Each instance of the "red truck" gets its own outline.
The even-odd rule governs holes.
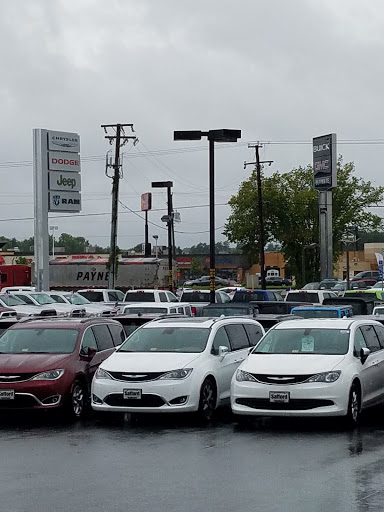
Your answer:
[[[31,268],[29,265],[19,264],[9,265],[3,264],[5,265],[0,265],[0,290],[5,287],[12,286],[31,286]]]

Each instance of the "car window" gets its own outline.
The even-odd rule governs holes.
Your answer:
[[[239,350],[250,346],[248,338],[243,325],[241,324],[233,324],[231,325],[225,326],[225,328],[229,337],[232,349],[233,350]]]
[[[274,300],[278,301],[282,301],[284,300],[280,293],[276,292],[274,292]]]
[[[126,338],[123,328],[121,326],[112,324],[108,324],[108,329],[110,330],[112,337],[114,345],[115,346],[117,346],[121,344]]]
[[[168,302],[167,297],[165,292],[159,292],[160,303],[161,302]]]
[[[102,324],[98,325],[92,326],[92,329],[95,335],[100,351],[109,349],[114,347],[114,345],[111,334],[106,324]]]
[[[257,325],[253,324],[244,324],[245,329],[248,336],[250,346],[251,345],[252,346],[256,345],[263,335],[262,329]]]
[[[155,302],[154,292],[140,291],[131,291],[126,293],[125,297],[125,301],[130,302],[128,301],[141,302]]]
[[[88,349],[91,348],[98,350],[96,339],[93,332],[91,328],[87,328],[84,333],[81,345],[80,353],[87,355],[88,353]]]
[[[184,308],[182,307],[178,307],[177,310],[178,313],[183,314],[184,314]]]
[[[363,333],[367,346],[370,350],[371,352],[375,352],[381,350],[381,346],[380,345],[379,340],[373,327],[374,326],[366,325],[365,326],[361,326],[361,329]]]
[[[35,305],[34,301],[26,295],[18,294],[15,296],[17,297],[23,301],[27,304],[31,305]]]
[[[108,300],[112,302],[118,302],[119,300],[118,294],[114,291],[110,292],[108,292]]]
[[[192,314],[190,306],[185,306],[185,314],[189,316],[192,316]]]
[[[223,301],[221,296],[219,292],[215,292],[215,302],[221,304]]]
[[[288,301],[295,302],[316,303],[320,302],[319,299],[319,294],[317,293],[312,293],[297,291],[299,292],[289,292],[287,295],[286,300]]]
[[[224,346],[228,348],[229,351],[231,351],[231,347],[229,339],[226,331],[224,327],[220,327],[216,333],[213,341],[212,348],[212,353],[216,355],[218,354],[219,348],[220,346]]]
[[[378,337],[381,348],[384,348],[384,326],[380,325],[381,326],[376,326],[375,324],[374,329]]]
[[[231,299],[226,293],[220,292],[219,293],[222,300],[222,303],[226,303],[231,302]]]
[[[367,348],[367,343],[366,345],[365,339],[360,329],[357,329],[355,333],[354,346],[354,355],[355,357],[359,357],[361,348]]]
[[[53,300],[58,303],[66,303],[65,299],[62,297],[58,295],[51,295],[53,294],[50,295]]]
[[[170,292],[166,292],[168,299],[169,302],[178,302],[178,300],[176,296],[172,293]]]
[[[82,291],[78,293],[83,296],[91,302],[103,302],[104,300],[103,293],[99,291],[95,291],[92,290],[88,291]]]

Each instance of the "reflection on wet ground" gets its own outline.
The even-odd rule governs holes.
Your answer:
[[[0,422],[0,488],[1,510],[13,512],[80,511],[145,511],[168,512],[221,511],[305,512],[331,510],[354,512],[383,511],[384,491],[384,415],[381,410],[373,410],[363,418],[361,426],[353,431],[344,431],[335,420],[295,420],[263,418],[254,421],[245,427],[236,425],[229,411],[222,411],[215,423],[207,428],[200,427],[191,417],[150,416],[131,421],[129,417],[118,416],[105,421],[92,417],[77,423],[64,422],[50,415],[2,415]]]

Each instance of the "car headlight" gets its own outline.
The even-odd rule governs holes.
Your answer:
[[[98,379],[112,379],[111,375],[107,372],[101,368],[99,367],[95,373],[95,378]]]
[[[247,381],[257,382],[257,380],[254,376],[249,373],[239,369],[236,373],[236,380],[240,382]]]
[[[184,369],[180,369],[174,370],[164,374],[160,377],[159,376],[159,380],[172,379],[184,379],[188,377],[192,372],[193,368],[188,368]]]
[[[60,378],[64,374],[65,370],[63,369],[54,369],[56,370],[51,370],[40,373],[31,378],[31,380],[56,380]]]
[[[329,372],[325,372],[314,375],[307,380],[306,382],[320,382],[331,383],[336,381],[340,378],[341,371],[333,371]]]

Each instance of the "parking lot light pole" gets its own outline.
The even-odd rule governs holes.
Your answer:
[[[173,292],[173,254],[172,247],[173,217],[172,194],[171,190],[173,186],[173,181],[166,181],[162,182],[152,182],[152,188],[167,188],[167,203],[168,213],[167,217],[168,237],[168,285],[169,291]]]
[[[216,267],[215,262],[215,200],[214,177],[214,142],[236,142],[241,136],[241,130],[219,129],[220,130],[198,131],[174,131],[174,140],[201,140],[202,137],[207,137],[209,144],[209,196],[210,240],[210,303],[215,303],[215,271]]]

